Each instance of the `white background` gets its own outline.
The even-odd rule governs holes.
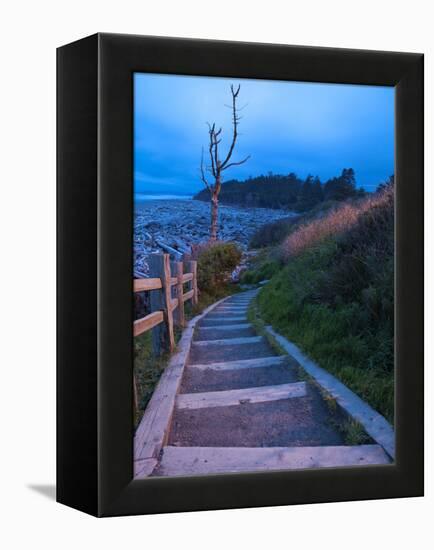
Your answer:
[[[292,2],[288,0],[210,1],[121,0],[53,2],[40,0],[4,3],[1,10],[0,163],[1,282],[0,286],[1,334],[0,404],[1,408],[0,466],[0,542],[3,548],[90,548],[97,544],[104,548],[176,548],[227,549],[283,547],[294,548],[433,548],[433,459],[432,348],[427,351],[427,478],[425,498],[180,514],[98,520],[57,504],[40,492],[53,493],[55,470],[55,47],[98,31],[376,49],[422,52],[426,54],[426,141],[427,281],[433,281],[432,241],[434,225],[432,168],[433,142],[432,109],[433,81],[433,20],[428,1],[334,0]],[[433,285],[427,284],[427,340],[433,339]]]

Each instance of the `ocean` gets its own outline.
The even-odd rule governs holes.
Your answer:
[[[158,200],[188,200],[192,199],[193,195],[180,195],[160,194],[162,195],[154,194],[150,194],[134,193],[134,202],[140,202]]]

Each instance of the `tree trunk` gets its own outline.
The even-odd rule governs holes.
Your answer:
[[[217,239],[218,225],[218,202],[219,202],[217,194],[213,194],[211,198],[211,223],[210,240],[214,243]]]

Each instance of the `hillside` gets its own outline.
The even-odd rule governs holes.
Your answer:
[[[350,168],[343,170],[341,174],[322,183],[318,177],[308,176],[304,181],[292,173],[288,175],[276,175],[271,173],[242,181],[232,180],[223,183],[219,197],[220,203],[228,205],[281,209],[302,212],[306,211],[325,201],[335,200],[340,201],[353,197],[364,195],[364,190],[356,188],[355,172]],[[210,196],[208,189],[204,189],[193,197],[194,199],[209,202]]]
[[[345,203],[310,221],[293,224],[280,244],[263,250],[253,269],[245,274],[243,282],[254,283],[266,278],[272,279],[260,292],[257,302],[260,313],[264,320],[299,346],[323,367],[332,373],[392,422],[394,412],[394,356],[393,352],[394,322],[394,199],[393,184],[367,198]]]

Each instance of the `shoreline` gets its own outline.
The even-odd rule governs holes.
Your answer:
[[[154,202],[165,202],[170,201],[199,203],[210,206],[210,201],[207,201],[199,199],[195,199],[194,196],[166,195],[144,195],[134,193],[134,210],[138,209],[138,207]],[[250,206],[234,204],[227,204],[219,201],[219,208],[229,208],[253,211],[259,210],[277,212],[284,212],[289,217],[297,216],[299,213],[293,210],[288,210],[281,208],[274,208],[255,206]],[[139,195],[140,195],[140,198],[135,198]]]
[[[147,273],[146,257],[150,254],[163,251],[168,247],[181,255],[191,253],[191,246],[205,241],[209,238],[210,216],[210,203],[198,200],[177,198],[176,200],[158,198],[134,203],[134,267],[137,272]],[[241,207],[230,205],[219,205],[219,239],[237,243],[243,251],[247,250],[249,241],[258,228],[268,223],[298,215],[291,211],[260,208]]]

